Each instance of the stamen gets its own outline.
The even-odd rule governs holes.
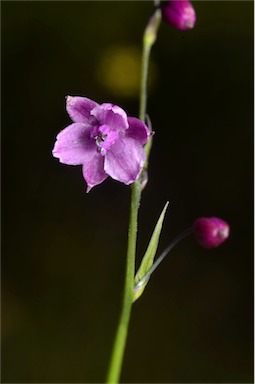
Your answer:
[[[94,136],[94,138],[96,145],[100,148],[98,149],[100,153],[103,152],[104,149],[101,146],[101,142],[102,142],[106,141],[107,137],[107,135],[106,134],[102,134]]]
[[[107,125],[101,125],[103,126],[96,127],[92,133],[92,136],[91,136],[94,141],[97,148],[97,152],[104,156],[113,144],[118,136],[118,133],[114,130],[113,130]]]
[[[102,156],[104,156],[106,151],[105,150],[104,148],[100,147],[98,147],[97,150]]]

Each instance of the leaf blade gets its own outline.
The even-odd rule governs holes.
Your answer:
[[[159,240],[163,224],[163,222],[169,202],[167,202],[164,207],[157,222],[152,235],[146,251],[142,260],[139,268],[135,276],[135,287],[143,277],[149,270],[153,264],[154,259],[157,251]],[[134,302],[142,294],[145,287],[148,281],[142,286],[142,287],[137,290],[134,290]]]

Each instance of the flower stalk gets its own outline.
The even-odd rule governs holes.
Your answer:
[[[156,9],[154,13],[150,19],[148,24],[144,32],[143,39],[142,59],[141,70],[141,76],[140,95],[140,99],[139,120],[145,121],[146,114],[147,100],[147,85],[148,81],[149,61],[150,57],[151,49],[156,40],[158,31],[162,18],[162,14],[160,9]],[[145,146],[146,160],[144,167],[144,169],[148,169],[148,164],[149,156],[152,144],[152,137]]]
[[[137,227],[139,203],[140,203],[141,191],[139,183],[136,182],[131,185],[131,202],[129,226],[128,244],[127,255],[126,274],[124,292],[123,305],[115,339],[110,365],[106,382],[110,384],[114,384],[119,382],[124,352],[127,336],[129,322],[133,300],[133,291],[135,268],[136,243],[137,235]]]
[[[141,195],[141,185],[139,180],[131,185],[131,201],[129,227],[127,258],[125,283],[122,309],[116,335],[111,358],[106,382],[109,384],[117,384],[119,381],[127,336],[129,323],[134,295],[133,288],[134,290],[135,263],[136,251],[137,233],[138,213]],[[149,21],[144,33],[143,42],[142,64],[141,73],[140,105],[139,112],[139,120],[145,121],[147,98],[147,86],[149,62],[150,54],[152,45],[156,42],[157,32],[161,19],[161,11],[157,9]],[[148,165],[148,158],[151,146],[151,143],[149,146],[145,146],[146,160],[145,169]],[[151,142],[152,138],[148,141]]]
[[[148,24],[144,32],[143,39],[142,63],[141,70],[141,78],[140,95],[140,99],[139,120],[145,121],[146,108],[147,100],[147,84],[149,64],[149,60],[151,49],[156,40],[157,36],[157,32],[160,25],[161,19],[161,10],[157,8],[156,10],[150,19]]]

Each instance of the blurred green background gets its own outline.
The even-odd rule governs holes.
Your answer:
[[[65,109],[65,95],[83,95],[100,102],[113,102],[123,107],[130,115],[138,116],[139,71],[142,33],[153,8],[151,1],[81,2],[14,2],[2,1],[2,314],[2,382],[79,383],[104,381],[120,309],[123,286],[130,191],[128,187],[109,179],[86,195],[80,167],[63,166],[50,154],[57,133],[71,122]],[[211,251],[201,250],[192,238],[186,240],[175,249],[154,275],[142,298],[136,303],[133,309],[122,375],[122,382],[170,383],[253,382],[253,1],[196,1],[197,25],[193,31],[180,32],[163,23],[152,56],[148,109],[155,133],[150,165],[149,182],[144,192],[140,212],[138,251],[139,259],[143,255],[155,222],[166,200],[171,201],[160,244],[161,251],[177,233],[185,229],[199,216],[220,216],[231,224],[231,237],[223,246]]]

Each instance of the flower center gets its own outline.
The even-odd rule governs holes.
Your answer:
[[[118,135],[117,131],[112,129],[107,125],[105,124],[98,127],[96,127],[92,130],[91,135],[97,147],[97,150],[103,157],[106,153],[114,143]]]

